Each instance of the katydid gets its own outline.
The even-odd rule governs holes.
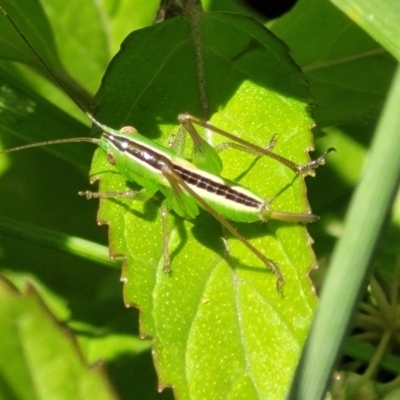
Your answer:
[[[81,105],[74,97],[70,96],[73,100],[102,132],[100,139],[85,137],[49,141],[26,145],[0,152],[2,154],[29,148],[55,144],[75,142],[87,142],[99,145],[106,153],[108,162],[116,167],[119,173],[129,182],[135,182],[143,188],[137,192],[130,190],[118,192],[95,192],[87,191],[78,193],[89,198],[112,198],[119,197],[146,201],[153,197],[157,192],[161,192],[165,198],[162,207],[164,272],[170,272],[170,264],[168,246],[167,211],[171,210],[181,217],[189,219],[196,218],[201,208],[207,211],[264,263],[275,274],[278,293],[284,282],[284,278],[277,264],[262,253],[241,235],[228,221],[245,222],[249,223],[271,219],[305,223],[316,221],[318,217],[310,213],[293,213],[272,209],[269,202],[247,188],[239,184],[221,177],[222,165],[218,152],[230,147],[259,156],[269,156],[291,169],[298,175],[304,175],[324,164],[326,154],[334,149],[329,149],[317,159],[301,166],[273,152],[276,141],[275,136],[267,148],[262,148],[248,142],[189,114],[181,114],[178,118],[183,128],[168,147],[157,144],[140,134],[132,127],[125,127],[118,131],[100,123],[88,112]],[[233,141],[229,143],[224,143],[214,148],[198,134],[195,124],[211,130]],[[188,132],[193,142],[193,149],[191,162],[181,156],[185,132]],[[61,87],[65,90],[64,86],[37,53],[7,14],[1,9],[45,67]]]

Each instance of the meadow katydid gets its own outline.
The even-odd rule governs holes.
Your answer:
[[[146,201],[153,197],[157,192],[161,192],[165,198],[162,206],[164,271],[168,272],[170,268],[166,222],[167,210],[172,210],[181,217],[191,219],[198,215],[199,207],[206,210],[265,264],[276,275],[278,292],[285,280],[277,264],[262,253],[249,242],[226,220],[248,223],[273,219],[296,222],[313,222],[318,218],[310,213],[293,213],[272,209],[269,202],[245,187],[221,177],[222,163],[217,151],[230,147],[260,156],[266,155],[277,160],[298,174],[305,175],[325,162],[325,156],[331,149],[315,160],[301,166],[273,152],[274,140],[264,149],[238,138],[211,124],[187,114],[180,115],[179,119],[182,125],[190,135],[193,143],[192,161],[182,158],[182,144],[185,131],[181,131],[168,148],[155,143],[138,133],[132,127],[126,127],[118,131],[99,123],[91,114],[87,112],[75,98],[71,96],[75,102],[102,131],[101,137],[97,139],[87,137],[43,142],[11,149],[0,153],[3,154],[28,148],[54,144],[85,141],[98,145],[106,152],[108,162],[116,167],[119,172],[127,181],[139,184],[143,189],[137,192],[129,190],[118,192],[78,192],[88,198],[105,198],[120,197]],[[204,140],[196,131],[194,124],[207,128],[233,141],[233,143],[224,143],[215,149]],[[62,84],[33,48],[25,37],[21,34],[25,41],[59,85],[65,89]]]

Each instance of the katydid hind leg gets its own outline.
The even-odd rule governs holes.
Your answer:
[[[307,174],[309,171],[317,169],[320,166],[324,165],[326,161],[325,158],[330,152],[336,152],[335,148],[331,147],[326,150],[323,154],[316,159],[312,160],[308,163],[303,165],[298,165],[298,173],[302,175]]]
[[[257,156],[264,155],[259,153],[259,152],[237,143],[231,142],[225,142],[216,146],[214,149],[219,153],[227,149],[233,148],[234,149],[252,154]],[[272,152],[275,147],[277,143],[277,134],[274,134],[271,139],[267,146],[264,149],[264,151]]]
[[[253,144],[211,124],[210,122],[202,120],[187,113],[179,115],[179,121],[183,124],[182,120],[187,124],[195,124],[211,130],[239,144],[245,148],[247,152],[259,155],[265,155],[276,160],[286,166],[297,174],[304,176],[311,174],[320,166],[325,164],[325,156],[332,151],[337,151],[333,148],[330,148],[323,153],[320,157],[305,164],[297,164],[290,160],[271,151],[276,146],[274,143],[271,150],[268,145],[266,149]],[[276,141],[276,137],[274,134],[272,141]]]
[[[183,180],[177,173],[173,171],[171,167],[166,165],[163,169],[163,174],[170,183],[172,187],[178,185],[181,187],[198,201],[198,203],[218,221],[221,225],[241,242],[255,255],[266,265],[266,267],[272,271],[276,277],[276,286],[278,293],[281,293],[281,289],[285,281],[285,280],[277,264],[263,254],[246,239],[223,217],[218,213],[188,185]]]

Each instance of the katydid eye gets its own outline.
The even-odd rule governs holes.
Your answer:
[[[125,126],[120,129],[121,134],[122,133],[129,133],[133,134],[138,133],[137,129],[131,126]]]
[[[110,152],[107,152],[107,160],[111,165],[115,165],[115,159],[114,155],[112,151],[108,151]]]

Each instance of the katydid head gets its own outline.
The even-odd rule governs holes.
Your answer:
[[[102,133],[98,143],[100,147],[108,153],[113,147],[119,150],[124,149],[129,141],[131,135],[138,134],[137,129],[131,126],[123,126],[120,130],[116,130],[105,125],[96,120],[90,113],[85,111],[86,116],[87,115],[94,125],[101,129]]]
[[[128,135],[135,134],[139,134],[135,127],[129,126],[125,126],[120,129],[120,135],[115,135],[115,131],[109,128],[102,134],[102,138],[100,141],[100,147],[106,150],[107,154],[107,161],[112,165],[116,164],[117,153],[115,152],[118,151],[122,148],[127,147],[128,139]]]

